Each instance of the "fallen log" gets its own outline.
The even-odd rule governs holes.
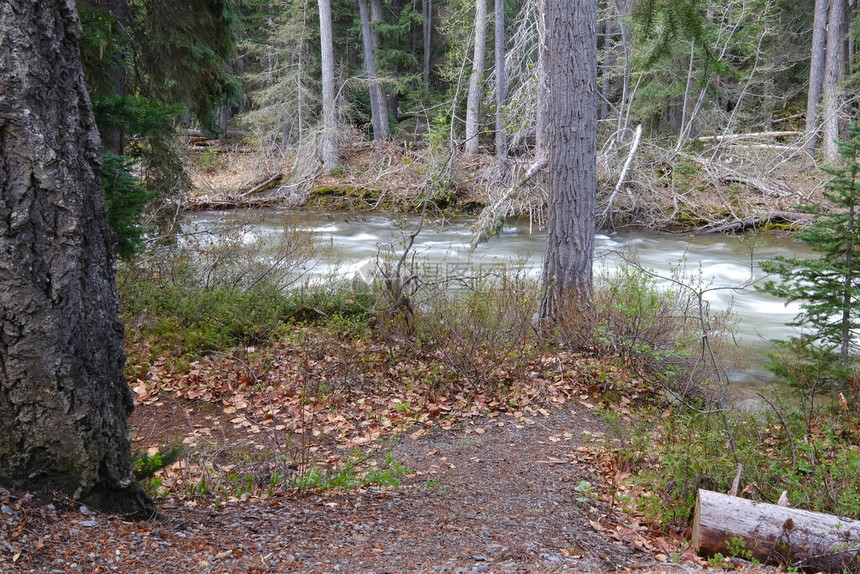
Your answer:
[[[280,182],[283,177],[283,173],[276,173],[248,190],[243,192],[238,195],[239,198],[244,198],[249,195],[268,189],[275,184]]]
[[[701,555],[709,557],[717,553],[728,556],[741,550],[744,558],[799,567],[806,571],[825,572],[860,572],[860,521],[825,514],[769,504],[699,489],[692,531],[691,545]]]
[[[799,137],[805,134],[800,131],[766,131],[764,132],[757,132],[733,134],[705,136],[699,137],[696,140],[701,143],[720,142],[726,142],[747,139],[769,139],[789,137]]]
[[[263,196],[249,197],[245,198],[241,197],[228,196],[215,198],[205,197],[197,197],[188,199],[184,207],[185,210],[191,212],[209,210],[229,210],[236,209],[270,207],[277,204],[281,199],[277,197]]]
[[[779,212],[772,212],[757,216],[745,219],[740,219],[726,223],[718,223],[704,227],[696,231],[697,234],[706,234],[727,233],[734,232],[738,233],[760,228],[770,224],[807,225],[812,221],[812,216],[803,212],[795,212],[781,211]]]

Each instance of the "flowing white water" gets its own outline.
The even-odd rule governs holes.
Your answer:
[[[623,230],[611,233],[599,233],[596,238],[596,274],[610,272],[627,259],[635,259],[642,267],[667,278],[680,266],[713,288],[705,297],[714,312],[732,306],[738,318],[737,337],[740,347],[747,351],[748,367],[732,373],[732,380],[750,393],[773,380],[764,366],[770,340],[789,338],[794,331],[785,325],[800,311],[797,303],[786,306],[782,300],[757,292],[749,283],[764,276],[757,263],[775,255],[804,255],[810,252],[801,243],[776,234],[759,237],[752,252],[749,238],[720,235],[695,236],[634,230]],[[394,218],[371,214],[334,214],[294,213],[269,210],[260,212],[204,212],[189,214],[185,222],[218,235],[236,229],[235,224],[242,220],[244,239],[250,242],[261,237],[278,237],[288,220],[313,234],[316,244],[332,247],[330,256],[317,262],[313,272],[317,278],[351,277],[360,269],[374,265],[380,250],[402,253],[404,242],[417,223],[416,218]],[[528,222],[507,225],[501,234],[469,253],[472,220],[458,219],[444,224],[426,223],[412,247],[422,264],[436,267],[441,273],[462,273],[464,269],[478,269],[501,265],[521,269],[538,279],[545,248],[545,238],[542,232],[530,233]]]

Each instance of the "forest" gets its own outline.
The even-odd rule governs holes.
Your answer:
[[[0,570],[14,572],[697,572],[860,572],[860,236],[855,222],[860,186],[860,127],[855,117],[857,12],[849,0],[115,0],[45,3],[8,0],[0,6]]]

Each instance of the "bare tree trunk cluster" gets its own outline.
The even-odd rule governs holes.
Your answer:
[[[847,0],[830,0],[828,18],[824,77],[822,91],[822,144],[825,162],[832,164],[839,159],[837,144],[839,138],[840,112],[842,98],[839,84],[845,74],[845,53],[843,45],[847,28]]]
[[[828,0],[816,0],[815,4],[811,55],[805,133],[805,149],[812,154],[817,146],[820,117],[820,109],[822,85],[823,81],[827,38],[826,33],[826,27],[828,7]]]
[[[379,100],[379,88],[376,76],[376,69],[367,3],[367,0],[358,0],[363,46],[365,66],[368,82],[368,86],[374,141],[379,142],[386,139],[387,135],[383,135],[381,119],[382,107]]]
[[[389,108],[389,100],[385,90],[377,78],[376,86],[377,90],[377,99],[380,111],[379,117],[380,129],[380,137],[385,140],[390,139]],[[371,18],[371,39],[372,49],[374,54],[379,47],[380,40],[376,25],[383,20],[381,0],[370,0]]]

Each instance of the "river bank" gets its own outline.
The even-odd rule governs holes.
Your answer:
[[[423,146],[388,144],[378,148],[353,136],[343,143],[342,163],[330,173],[324,173],[312,157],[266,157],[247,148],[199,145],[188,150],[187,163],[194,187],[184,205],[190,210],[225,209],[240,207],[304,207],[334,211],[417,212],[427,200],[432,211],[450,216],[476,215],[515,187],[516,191],[508,200],[511,215],[531,217],[540,225],[544,198],[539,177],[522,181],[533,160],[527,157],[510,158],[510,177],[499,183],[493,157],[486,155],[468,156]],[[796,206],[820,201],[825,176],[810,159],[800,155],[767,157],[745,155],[741,150],[712,159],[703,149],[701,154],[671,154],[658,147],[643,146],[623,181],[619,181],[621,155],[602,152],[598,164],[598,225],[602,230],[630,226],[662,231],[707,233],[786,228],[808,221],[808,216]]]
[[[783,301],[754,289],[764,275],[758,263],[776,255],[803,255],[807,248],[783,233],[773,232],[754,238],[719,234],[690,235],[627,229],[597,234],[595,274],[604,284],[622,265],[637,266],[654,274],[654,283],[664,289],[678,289],[672,280],[684,281],[692,289],[700,290],[712,313],[733,311],[732,331],[735,344],[726,359],[732,384],[732,395],[744,408],[761,408],[762,404],[756,393],[774,383],[774,375],[764,367],[774,339],[786,339],[795,332],[787,326],[800,309],[797,303],[786,305]],[[361,279],[360,273],[372,274],[380,258],[400,256],[419,218],[371,213],[339,214],[304,210],[300,212],[272,209],[196,212],[185,215],[183,228],[192,233],[208,232],[215,236],[233,236],[240,228],[246,244],[274,244],[291,225],[310,236],[320,250],[304,278],[312,282]],[[462,217],[429,220],[413,242],[408,273],[417,273],[427,280],[453,276],[472,281],[490,272],[517,273],[538,283],[545,246],[544,232],[525,219],[512,219],[498,236],[470,251],[470,244],[475,218]]]
[[[427,225],[413,246],[406,282],[357,283],[355,274],[387,246],[397,256],[415,222],[370,211],[269,210],[251,215],[230,211],[191,213],[183,223],[190,244],[148,253],[121,269],[118,283],[127,330],[128,372],[137,405],[132,436],[147,488],[166,507],[171,543],[202,568],[234,567],[260,572],[289,566],[298,571],[374,568],[400,569],[404,559],[418,571],[605,571],[621,567],[657,571],[701,568],[684,541],[698,487],[727,492],[741,462],[740,495],[772,502],[786,489],[794,506],[852,515],[857,511],[856,395],[842,408],[819,394],[766,393],[769,409],[753,415],[731,406],[722,392],[720,369],[707,364],[701,328],[696,325],[697,293],[668,298],[651,288],[650,263],[598,285],[592,315],[566,318],[551,332],[538,333],[532,325],[539,289],[529,273],[544,252],[540,234],[514,222],[475,252],[505,251],[508,240],[520,242],[510,255],[525,264],[494,274],[505,283],[471,281],[449,298],[445,281],[424,281],[418,270],[428,254],[430,266],[459,265],[471,234],[466,220],[452,226],[450,210],[443,226]],[[729,266],[712,256],[736,249],[720,234],[706,239],[658,232],[651,240],[620,231],[599,233],[607,260],[629,250],[688,259],[694,273],[713,270],[734,282],[749,268],[749,255]],[[313,263],[326,267],[319,252],[335,245],[353,247],[358,256],[331,266],[354,273],[287,290],[269,280],[276,263],[290,262],[295,273],[306,278]],[[216,533],[249,515],[256,514],[257,546]],[[219,544],[187,546],[182,526]],[[94,520],[88,527],[125,536],[123,529]],[[283,527],[295,531],[288,548],[274,542]],[[167,462],[166,454],[179,444],[181,460]],[[61,545],[51,545],[56,560],[68,560]],[[97,556],[117,550],[106,543],[92,550]],[[257,240],[280,237],[273,252]],[[709,565],[720,568],[732,565],[718,556]],[[399,165],[396,174],[422,175]],[[705,307],[708,322],[720,318]],[[59,522],[77,519],[70,511]]]

